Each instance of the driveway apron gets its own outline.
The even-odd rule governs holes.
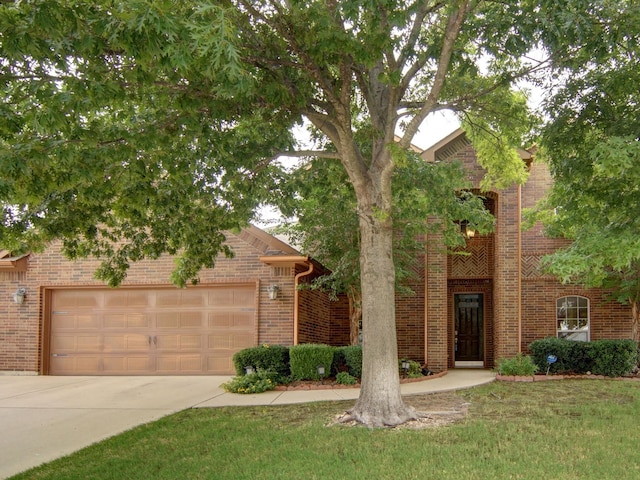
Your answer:
[[[0,478],[5,478],[30,468],[63,456],[134,427],[212,399],[224,393],[219,385],[231,377],[214,376],[106,377],[5,376],[0,377]]]

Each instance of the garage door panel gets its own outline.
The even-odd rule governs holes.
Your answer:
[[[102,298],[102,293],[94,290],[73,290],[66,291],[62,290],[57,292],[52,302],[52,310],[62,310],[68,308],[96,308],[101,304]]]
[[[82,315],[64,314],[54,313],[51,318],[53,328],[60,331],[67,330],[72,330],[74,331],[82,329],[96,329],[100,328],[100,319],[95,315],[86,314]]]
[[[163,312],[157,314],[156,322],[158,329],[172,329],[195,328],[200,329],[203,325],[203,317],[206,318],[203,314],[204,313],[199,311],[191,312],[184,312],[177,311],[173,312]]]
[[[55,370],[59,375],[72,375],[93,374],[101,370],[101,361],[99,355],[83,355],[71,356],[57,355],[51,357],[51,368]]]
[[[202,356],[195,354],[188,355],[161,355],[157,357],[157,369],[158,373],[171,374],[196,374],[203,373]]]
[[[255,345],[255,285],[245,286],[206,287],[183,290],[143,288],[139,289],[105,290],[53,291],[51,309],[64,306],[63,314],[51,311],[51,329],[50,350],[53,355],[50,364],[50,373],[62,375],[85,374],[233,374],[231,357],[238,350]]]
[[[251,347],[254,345],[254,336],[247,334],[244,335],[240,334],[234,334],[232,337],[232,343],[234,350],[238,350]]]
[[[116,356],[105,356],[103,359],[103,369],[101,373],[115,375],[132,375],[147,374],[151,371],[155,370],[154,359],[147,355],[120,355]]]
[[[232,348],[232,340],[230,334],[226,334],[222,335],[208,335],[208,350],[223,349],[228,349]]]
[[[211,355],[207,357],[206,372],[213,375],[234,374],[235,370],[231,358],[226,354],[220,354],[218,355]]]

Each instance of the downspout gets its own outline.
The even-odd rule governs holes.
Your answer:
[[[309,269],[296,275],[294,282],[294,295],[293,330],[293,344],[296,345],[298,344],[298,336],[299,314],[299,291],[298,287],[300,278],[308,275],[312,273],[314,269],[313,263],[309,261]]]

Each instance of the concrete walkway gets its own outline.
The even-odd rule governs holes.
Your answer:
[[[267,392],[255,395],[228,394],[219,386],[231,378],[222,376],[86,377],[22,376],[0,375],[0,478],[6,478],[27,469],[69,454],[89,445],[137,426],[188,408],[258,405],[275,405],[324,401],[357,399],[359,389],[347,389]],[[446,376],[400,386],[404,396],[468,388],[493,381],[494,373],[484,370],[451,370]]]

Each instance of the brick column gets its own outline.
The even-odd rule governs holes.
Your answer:
[[[521,275],[521,240],[520,233],[521,191],[520,186],[516,185],[500,192],[497,203],[496,214],[495,254],[494,325],[494,360],[511,357],[517,354],[520,350],[521,324]]]
[[[427,251],[425,258],[425,361],[429,369],[437,372],[447,370],[449,365],[448,352],[448,343],[447,282],[447,255],[443,248],[442,234],[430,234],[427,238]]]

